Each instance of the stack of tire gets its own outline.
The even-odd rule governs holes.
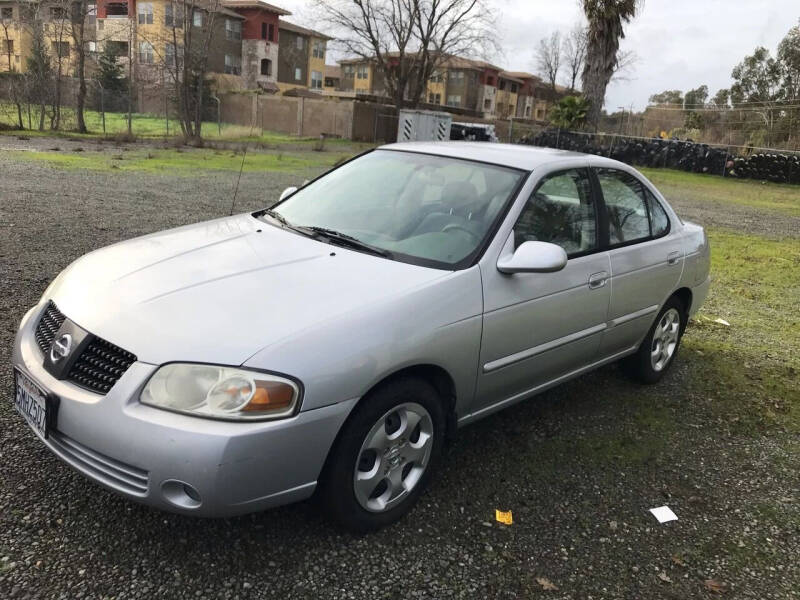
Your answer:
[[[763,180],[779,183],[800,184],[800,154],[784,153],[761,153],[744,156],[735,156],[725,148],[714,147],[692,141],[631,138],[619,136],[599,135],[551,130],[546,130],[523,139],[521,143],[537,146],[554,148],[609,157],[634,166],[675,169],[697,173],[707,173],[721,176]]]

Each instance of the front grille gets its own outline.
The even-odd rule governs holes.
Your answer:
[[[135,355],[99,337],[94,337],[73,364],[69,372],[67,379],[88,390],[103,394],[107,393],[125,372],[137,359]]]
[[[104,455],[85,446],[58,431],[50,431],[48,439],[59,453],[69,462],[92,478],[100,481],[113,488],[132,495],[145,496],[148,490],[149,472]]]
[[[99,337],[89,334],[87,342],[70,366],[65,379],[87,390],[105,395],[137,359],[135,355]],[[51,301],[45,310],[35,330],[35,340],[46,358],[56,334],[66,319],[65,315],[61,313],[55,304]]]
[[[47,353],[50,349],[51,345],[56,333],[60,328],[66,317],[58,309],[55,304],[51,301],[45,310],[37,326],[35,333],[35,340],[43,353]]]

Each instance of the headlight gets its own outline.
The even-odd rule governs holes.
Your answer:
[[[283,418],[293,415],[299,400],[299,388],[296,383],[286,378],[256,371],[219,366],[185,363],[174,363],[163,366],[150,378],[140,396],[140,401],[147,405],[192,415],[225,420],[259,420]]]

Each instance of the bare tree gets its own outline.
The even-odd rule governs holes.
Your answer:
[[[572,92],[576,91],[576,84],[583,70],[586,58],[587,42],[587,29],[585,25],[581,24],[576,24],[568,33],[564,38],[562,48],[563,61],[567,69],[569,80],[569,87]]]
[[[549,83],[552,90],[556,93],[556,88],[557,80],[561,65],[561,36],[560,32],[556,31],[549,36],[541,39],[537,48],[535,58],[536,56],[537,67],[539,71]]]
[[[177,108],[180,127],[184,138],[196,142],[201,142],[203,116],[208,93],[209,58],[212,53],[211,48],[221,35],[241,36],[241,29],[223,32],[219,30],[225,26],[225,21],[218,18],[221,0],[189,0],[169,4],[165,17],[165,33],[158,37],[149,38],[140,34],[138,38],[144,46],[140,46],[139,66],[140,78],[144,81],[168,83],[174,94],[173,101]]]
[[[0,26],[3,32],[3,41],[7,62],[7,68],[9,75],[7,82],[9,94],[17,110],[18,124],[19,130],[24,128],[22,113],[22,99],[24,91],[24,82],[22,74],[18,72],[13,63],[12,58],[14,54],[13,41],[10,36],[9,28],[13,26],[13,21],[0,17]]]
[[[88,35],[87,22],[90,16],[90,5],[88,0],[73,0],[71,4],[71,36],[76,57],[75,64],[75,74],[78,79],[78,92],[76,98],[76,131],[80,133],[87,133],[84,113],[87,93],[86,72],[86,61],[89,43]]]
[[[639,57],[634,50],[619,50],[616,63],[613,69],[611,78],[608,82],[619,81],[630,81],[632,78],[633,71],[639,60]]]
[[[453,55],[477,56],[494,47],[493,15],[484,0],[314,0],[315,5],[337,31],[337,43],[344,52],[367,61],[374,61],[388,93],[397,107],[418,105],[430,76]]]

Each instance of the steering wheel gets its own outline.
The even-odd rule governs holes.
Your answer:
[[[445,226],[441,231],[446,232],[457,230],[464,232],[471,236],[473,239],[478,240],[480,239],[478,235],[469,229],[459,224],[455,223],[452,223]]]

